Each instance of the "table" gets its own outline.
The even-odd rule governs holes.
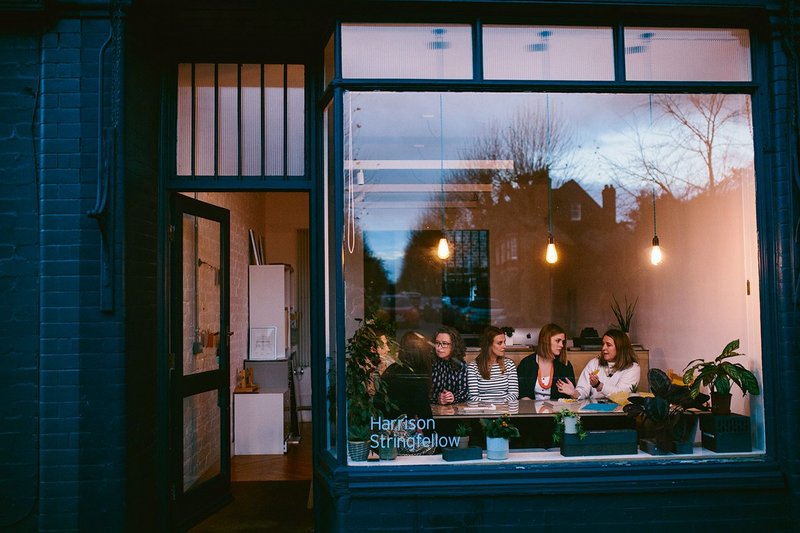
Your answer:
[[[525,399],[508,404],[476,404],[466,403],[431,406],[435,429],[442,435],[454,435],[457,425],[468,425],[471,429],[470,444],[483,446],[484,440],[480,419],[497,417],[507,413],[513,420],[520,432],[520,437],[511,439],[511,448],[516,449],[551,448],[554,429],[555,413],[565,408],[580,414],[584,430],[627,429],[635,429],[635,419],[629,416],[622,410],[622,406],[614,404],[599,404],[590,400],[568,402],[555,400],[539,401]],[[596,409],[585,409],[591,404],[603,406]]]
[[[587,405],[598,404],[589,400],[582,400],[571,402],[552,400],[539,401],[527,399],[523,399],[513,403],[487,404],[462,403],[446,405],[432,405],[431,408],[434,419],[462,419],[494,417],[508,414],[513,418],[534,418],[551,417],[557,412],[564,408],[577,412],[581,417],[614,416],[628,416],[623,411],[621,405],[609,404],[599,404],[605,407],[594,409],[584,409]]]

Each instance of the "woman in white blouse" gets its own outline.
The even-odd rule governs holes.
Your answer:
[[[513,361],[504,357],[505,351],[505,333],[497,327],[491,326],[484,331],[480,341],[481,350],[475,361],[471,362],[467,367],[468,387],[468,398],[470,402],[484,402],[493,403],[512,402],[518,400],[518,382],[516,366]]]
[[[557,382],[558,391],[576,399],[599,399],[608,398],[613,394],[621,391],[630,392],[633,386],[638,386],[641,371],[636,356],[629,339],[621,330],[611,329],[604,334],[601,352],[597,358],[591,359],[581,373],[576,386],[566,381]]]

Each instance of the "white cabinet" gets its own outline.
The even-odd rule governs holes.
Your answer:
[[[282,454],[286,452],[287,440],[289,436],[289,414],[290,404],[288,388],[269,390],[257,393],[234,393],[234,455]]]
[[[250,265],[249,270],[249,360],[266,360],[285,359],[289,357],[291,305],[291,266],[279,264],[277,265]]]

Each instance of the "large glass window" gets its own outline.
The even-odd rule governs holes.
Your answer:
[[[349,339],[363,318],[380,318],[393,324],[397,341],[410,331],[420,332],[430,343],[439,325],[454,327],[467,342],[467,358],[474,357],[479,335],[487,325],[514,327],[515,351],[531,353],[541,327],[554,321],[566,330],[577,375],[580,361],[598,354],[599,346],[580,351],[577,340],[590,328],[601,335],[614,321],[613,302],[637,302],[629,335],[638,352],[647,354],[647,366],[679,373],[694,358],[713,359],[731,339],[741,339],[742,363],[760,376],[760,340],[753,150],[749,96],[725,94],[574,94],[411,92],[353,92],[344,97],[344,267],[345,333]],[[761,415],[760,397],[735,395],[734,412]],[[651,243],[656,232],[664,255],[660,265],[650,262]],[[551,233],[559,254],[556,264],[547,263],[544,251]],[[445,236],[450,254],[443,260],[437,254],[437,242]],[[538,460],[549,456],[519,451],[518,460]],[[763,450],[763,427],[757,427],[755,444]]]

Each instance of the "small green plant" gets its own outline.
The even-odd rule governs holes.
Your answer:
[[[625,333],[629,333],[635,310],[638,303],[638,296],[632,304],[627,301],[627,295],[624,299],[624,310],[614,295],[612,295],[611,309],[617,322],[616,327]]]
[[[501,438],[508,439],[521,436],[520,435],[518,428],[511,423],[510,415],[506,414],[494,419],[481,419],[480,422],[483,428],[486,437],[495,438]]]
[[[588,436],[585,430],[584,430],[580,416],[575,412],[566,408],[564,408],[554,414],[555,426],[552,438],[554,443],[559,443],[562,439],[565,432],[565,424],[564,420],[567,418],[572,418],[576,419],[576,425],[577,433],[580,439],[584,439]]]
[[[462,437],[466,437],[470,435],[471,433],[471,427],[468,425],[461,423],[457,426],[457,427],[455,431],[456,436]]]
[[[369,426],[360,424],[349,424],[348,429],[348,441],[367,441],[371,438]]]
[[[735,351],[740,347],[739,338],[727,344],[720,355],[712,361],[705,361],[701,359],[696,359],[688,363],[684,371],[683,380],[689,387],[690,392],[693,398],[699,394],[701,385],[709,386],[711,391],[725,394],[730,393],[733,382],[737,385],[744,395],[748,393],[755,395],[760,394],[760,389],[755,375],[741,364],[728,362],[728,358],[744,355]]]

